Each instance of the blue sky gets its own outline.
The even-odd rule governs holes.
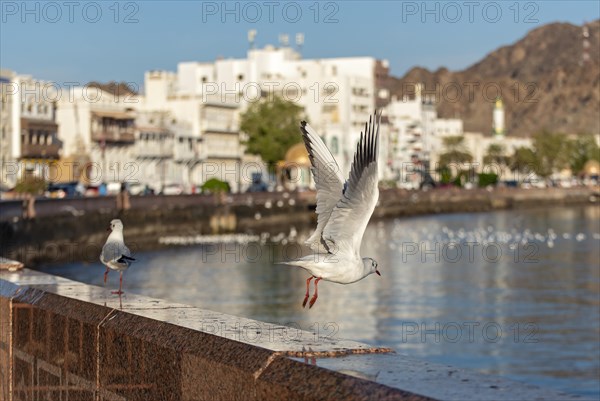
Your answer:
[[[192,1],[127,1],[67,2],[11,1],[1,0],[0,66],[60,83],[118,80],[142,84],[144,71],[155,69],[175,70],[179,61],[211,61],[220,56],[227,58],[243,58],[248,48],[247,31],[255,28],[258,32],[256,45],[277,44],[279,33],[288,33],[292,42],[297,32],[304,32],[305,42],[302,53],[305,58],[317,58],[355,56],[371,56],[389,60],[393,75],[401,75],[414,66],[423,66],[433,70],[443,65],[453,70],[461,69],[479,60],[498,47],[512,43],[537,26],[556,21],[578,24],[600,18],[600,4],[597,0],[585,1],[376,1],[305,1],[299,2],[260,1],[252,2]]]

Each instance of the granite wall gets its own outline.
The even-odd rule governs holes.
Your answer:
[[[577,398],[521,383],[409,358],[395,353],[389,349],[331,337],[316,338],[313,333],[130,294],[119,297],[100,287],[92,286],[26,269],[15,272],[0,271],[0,399],[4,401],[39,400],[113,401],[272,400],[513,400],[521,399],[552,400],[573,400]]]

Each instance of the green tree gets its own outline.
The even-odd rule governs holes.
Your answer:
[[[446,152],[440,155],[439,163],[441,167],[447,167],[453,164],[457,164],[470,163],[473,159],[472,155],[464,148],[464,136],[449,136],[443,138],[443,144]]]
[[[31,175],[27,175],[16,184],[14,191],[20,193],[29,193],[33,195],[42,195],[46,189],[47,185],[46,181],[42,178],[36,177]]]
[[[585,164],[590,160],[595,160],[600,162],[600,149],[597,144],[593,135],[591,134],[582,134],[570,141],[569,151],[569,164],[573,174],[577,174],[581,172]]]
[[[538,162],[537,157],[533,150],[529,148],[525,147],[520,147],[515,150],[513,154],[509,159],[508,164],[511,171],[516,171],[520,173],[529,173],[533,172],[537,170],[536,166]]]
[[[483,159],[484,164],[487,165],[498,164],[503,165],[507,163],[507,158],[505,154],[505,149],[503,145],[497,144],[490,144],[487,150],[486,154]]]
[[[253,103],[241,117],[240,129],[248,136],[246,143],[248,153],[259,155],[269,166],[272,171],[278,161],[283,160],[288,149],[295,144],[301,142],[301,137],[299,127],[303,112],[302,107],[276,96],[272,101],[263,100]]]
[[[557,170],[567,167],[569,163],[569,153],[570,144],[565,134],[557,133],[552,133],[547,131],[543,131],[534,135],[533,142],[536,157],[535,170],[536,174],[542,177],[547,177]]]
[[[230,187],[228,183],[220,180],[216,178],[211,178],[204,183],[201,187],[203,192],[214,193],[226,192],[230,192]]]

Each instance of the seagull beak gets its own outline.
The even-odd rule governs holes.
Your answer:
[[[111,231],[111,227],[109,226],[106,231],[109,232]]]
[[[377,270],[375,270],[376,273],[380,276],[381,276],[381,273]]]

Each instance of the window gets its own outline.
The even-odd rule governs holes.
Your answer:
[[[339,146],[338,139],[335,135],[333,138],[332,136],[331,144],[332,154],[337,155],[339,151]]]

